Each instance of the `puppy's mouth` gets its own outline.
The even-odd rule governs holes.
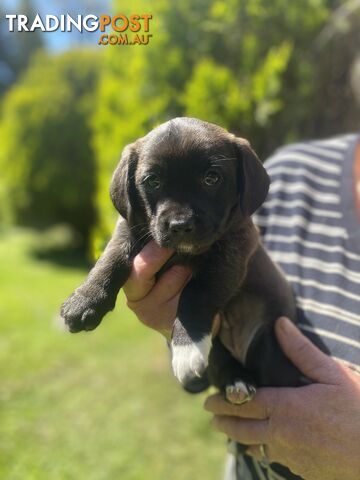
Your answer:
[[[207,251],[211,247],[212,243],[204,243],[192,242],[186,241],[174,242],[169,239],[163,238],[154,238],[161,247],[170,248],[174,249],[178,254],[185,255],[198,255],[203,253]]]
[[[179,254],[192,256],[199,255],[208,251],[217,239],[217,233],[212,229],[208,228],[209,231],[196,232],[194,231],[188,232],[184,231],[184,232],[169,231],[169,229],[160,228],[156,225],[151,225],[150,229],[153,237],[159,246],[174,249]]]
[[[193,255],[197,253],[198,247],[190,243],[187,243],[183,242],[174,247],[177,252],[181,254],[186,254]]]
[[[211,244],[203,245],[195,245],[187,243],[181,243],[177,245],[172,247],[173,248],[174,248],[177,253],[184,255],[199,255],[206,252],[210,248]]]

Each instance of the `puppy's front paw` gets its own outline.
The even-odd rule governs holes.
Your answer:
[[[208,365],[208,358],[211,347],[211,335],[207,335],[198,342],[184,345],[171,344],[172,358],[172,366],[174,374],[181,384],[185,387],[203,376]]]
[[[75,291],[63,304],[61,308],[61,317],[71,333],[75,333],[86,329],[86,331],[95,329],[101,321],[104,315],[111,308],[106,308],[104,298],[97,299],[86,296],[78,291]]]
[[[237,380],[232,384],[226,386],[226,390],[225,395],[228,402],[239,405],[247,402],[251,400],[256,393],[256,389],[252,384]]]

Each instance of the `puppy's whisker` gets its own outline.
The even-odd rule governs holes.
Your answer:
[[[152,236],[150,232],[146,232],[146,233],[139,237],[134,244],[134,247],[143,242],[145,243],[147,240],[151,240],[152,238]]]
[[[137,228],[146,227],[148,226],[147,223],[141,223],[134,225],[130,227],[129,226],[129,230],[133,230]]]

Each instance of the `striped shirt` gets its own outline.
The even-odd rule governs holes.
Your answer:
[[[282,268],[292,286],[296,297],[299,325],[303,332],[321,349],[335,358],[348,363],[360,371],[360,224],[356,213],[353,180],[353,168],[358,135],[350,134],[324,140],[293,144],[277,150],[264,164],[271,178],[270,192],[265,203],[254,217],[262,236],[263,243],[273,260]],[[259,472],[259,466],[253,465],[251,478],[283,478],[268,471]]]

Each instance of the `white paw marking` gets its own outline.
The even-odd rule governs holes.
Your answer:
[[[182,384],[191,378],[197,377],[201,377],[208,365],[208,358],[211,347],[211,335],[206,335],[201,341],[187,345],[171,345],[172,353],[172,366],[174,374],[176,377]]]
[[[247,402],[251,400],[256,392],[256,389],[250,384],[240,381],[236,381],[235,383],[227,386],[226,389],[226,398],[230,403],[237,404],[242,404]]]

